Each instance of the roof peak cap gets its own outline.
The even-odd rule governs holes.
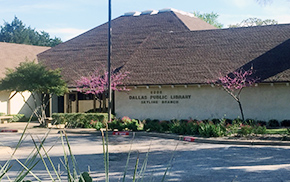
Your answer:
[[[123,17],[124,16],[137,16],[141,15],[141,12],[137,11],[133,11],[129,12],[124,13]]]
[[[172,8],[166,8],[159,10],[160,13],[165,12],[174,12],[179,13],[183,15],[186,15],[190,17],[195,17],[196,19],[196,16],[194,14],[187,12],[179,10]]]
[[[141,15],[151,14],[150,15],[158,14],[159,11],[157,10],[150,9],[148,10],[143,11],[142,10]]]
[[[158,10],[160,11],[151,9],[140,12],[138,11],[133,11],[124,13],[123,17],[124,16],[132,16],[149,15],[154,15],[159,13],[172,12],[177,13],[191,17],[195,17],[196,19],[196,16],[194,14],[187,12],[179,10],[172,8],[165,8],[160,10]]]

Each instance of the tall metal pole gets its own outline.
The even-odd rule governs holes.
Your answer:
[[[112,53],[111,38],[112,31],[111,24],[111,0],[108,0],[109,2],[108,8],[109,6],[108,15],[108,119],[109,123],[111,121],[111,117],[112,103],[112,97],[111,80],[111,51]]]
[[[112,53],[111,38],[112,31],[111,26],[111,0],[108,0],[108,122],[112,122],[111,121],[111,110],[112,105],[111,103],[112,97],[111,80],[111,51]],[[108,123],[106,125],[106,152],[105,156],[106,160],[105,164],[106,172],[106,182],[109,182],[109,157],[108,140]]]

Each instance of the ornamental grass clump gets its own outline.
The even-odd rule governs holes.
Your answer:
[[[211,121],[208,123],[200,123],[199,126],[199,135],[203,137],[218,137],[225,136],[226,134],[226,129],[223,125],[219,124],[214,125]]]

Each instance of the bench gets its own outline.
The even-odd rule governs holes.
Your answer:
[[[7,123],[7,120],[11,119],[14,117],[12,116],[0,116],[0,123]]]

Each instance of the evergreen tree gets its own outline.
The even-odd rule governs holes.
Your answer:
[[[16,43],[21,44],[33,45],[42,46],[54,47],[55,46],[62,42],[61,39],[55,37],[54,39],[50,38],[50,36],[47,32],[43,31],[40,32],[40,33],[30,27],[26,27],[24,23],[15,16],[14,20],[10,23],[6,22],[5,21],[3,26],[0,26],[0,42]]]

